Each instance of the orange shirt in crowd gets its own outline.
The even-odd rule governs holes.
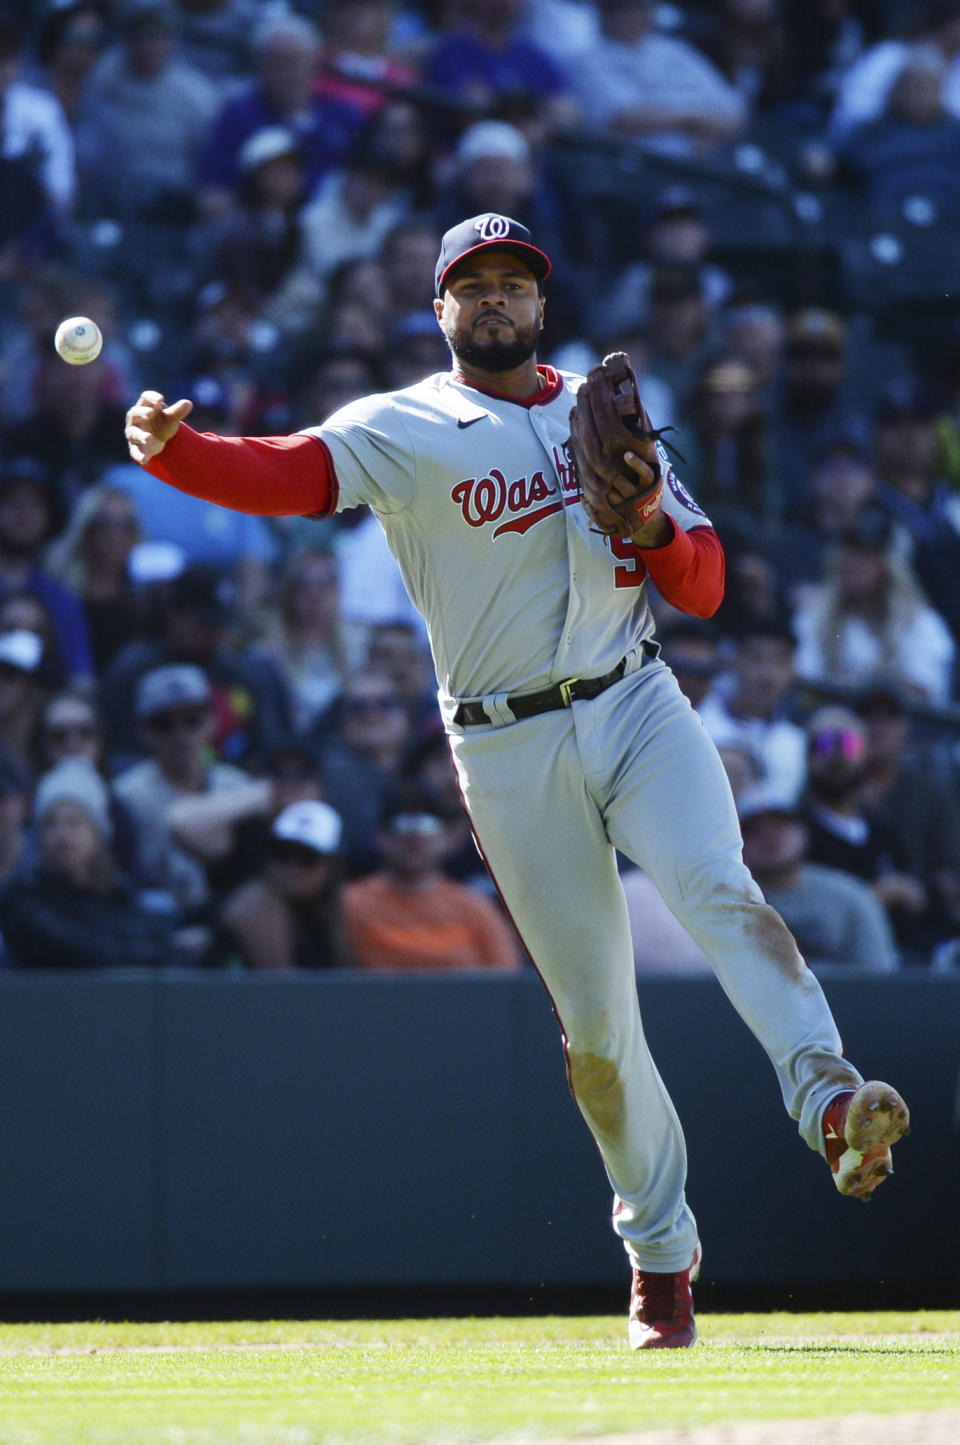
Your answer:
[[[514,970],[523,966],[518,938],[496,904],[467,886],[445,878],[422,891],[398,889],[385,874],[377,874],[346,885],[343,894],[344,916],[356,965],[361,968],[385,970],[491,968]]]

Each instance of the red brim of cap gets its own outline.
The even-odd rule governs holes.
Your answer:
[[[438,296],[443,291],[448,275],[468,257],[482,251],[496,250],[507,251],[519,256],[526,261],[536,278],[542,282],[551,272],[551,262],[545,253],[539,249],[522,241],[497,239],[481,242],[465,251],[448,264],[440,276],[437,288]]]

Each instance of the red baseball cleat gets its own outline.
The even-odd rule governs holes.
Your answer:
[[[634,1266],[628,1320],[629,1345],[634,1349],[657,1348],[688,1348],[696,1342],[697,1334],[691,1287],[699,1272],[701,1252],[698,1245],[690,1269],[677,1273],[655,1273]]]
[[[866,1200],[886,1177],[893,1172],[891,1146],[909,1132],[909,1112],[902,1098],[890,1085],[877,1081],[867,1081],[855,1091],[840,1093],[831,1100],[824,1111],[822,1124],[827,1156],[839,1193]]]

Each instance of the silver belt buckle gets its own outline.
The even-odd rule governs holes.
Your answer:
[[[572,694],[572,689],[581,679],[577,677],[573,677],[564,681],[559,684],[559,689],[562,702],[565,707],[571,707],[573,699]]]

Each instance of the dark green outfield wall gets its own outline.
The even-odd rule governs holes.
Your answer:
[[[626,1263],[608,1225],[609,1192],[596,1151],[568,1093],[558,1032],[544,991],[533,974],[505,978],[336,976],[31,976],[0,974],[0,1294],[419,1285],[602,1285],[623,1281]],[[960,1279],[960,1205],[952,1106],[960,1060],[960,978],[906,977],[825,981],[849,1054],[865,1072],[895,1081],[912,1107],[916,1127],[897,1151],[897,1175],[868,1206],[836,1196],[822,1162],[802,1145],[782,1110],[772,1069],[712,980],[650,980],[640,986],[646,1030],[685,1127],[690,1157],[689,1193],[705,1246],[704,1278],[722,1284],[931,1284]]]

